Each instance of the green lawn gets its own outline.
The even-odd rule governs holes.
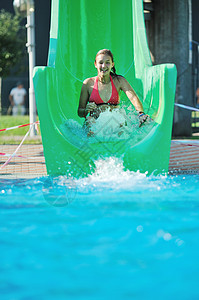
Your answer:
[[[22,139],[25,135],[29,129],[29,125],[25,127],[19,128],[11,130],[0,132],[0,144],[19,144]],[[0,116],[0,129],[2,129],[20,125],[27,124],[29,123],[29,116]],[[41,143],[40,129],[38,124],[38,126],[39,132],[37,137],[31,138],[28,136],[24,143],[27,144],[36,144]]]

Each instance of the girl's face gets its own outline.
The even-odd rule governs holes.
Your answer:
[[[99,55],[98,55],[95,62],[95,66],[98,72],[98,74],[104,76],[110,74],[111,70],[114,65],[114,61],[113,63],[112,60],[110,56],[105,54],[101,54]]]

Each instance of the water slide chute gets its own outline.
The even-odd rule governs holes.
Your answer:
[[[48,174],[53,176],[62,175],[69,173],[76,177],[87,175],[92,171],[93,161],[99,157],[115,156],[122,157],[124,166],[126,169],[157,174],[168,172],[172,123],[173,119],[174,99],[177,74],[175,64],[152,65],[150,54],[147,43],[142,0],[100,0],[52,0],[51,25],[48,63],[47,67],[35,67],[33,77],[37,107],[40,123],[45,160]],[[153,119],[155,124],[143,138],[135,139],[135,134],[129,136],[128,140],[102,141],[96,140],[92,143],[64,127],[64,123],[68,120],[72,120],[82,125],[84,120],[78,117],[77,112],[81,87],[84,79],[96,75],[94,64],[95,54],[102,48],[110,48],[114,56],[117,73],[123,75],[133,87],[143,104],[145,112]],[[129,106],[129,100],[123,95],[122,105]],[[139,129],[136,134],[139,136]]]

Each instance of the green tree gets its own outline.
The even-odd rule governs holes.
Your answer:
[[[21,61],[24,56],[25,52],[25,28],[20,25],[20,19],[18,16],[14,16],[10,13],[5,11],[6,10],[1,10],[0,13],[0,77],[4,77],[8,76],[11,70],[17,64]]]

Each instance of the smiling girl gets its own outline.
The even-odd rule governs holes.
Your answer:
[[[85,79],[82,86],[79,103],[78,112],[79,117],[83,117],[86,118],[86,124],[87,126],[98,118],[101,112],[103,112],[107,109],[111,111],[118,107],[120,99],[119,98],[119,92],[122,90],[127,96],[131,102],[134,106],[139,115],[139,126],[141,126],[146,120],[148,116],[144,114],[143,107],[141,102],[137,96],[134,90],[128,82],[123,76],[116,74],[114,63],[113,55],[111,51],[107,49],[103,49],[98,52],[95,59],[94,65],[97,70],[98,74],[97,76]]]

